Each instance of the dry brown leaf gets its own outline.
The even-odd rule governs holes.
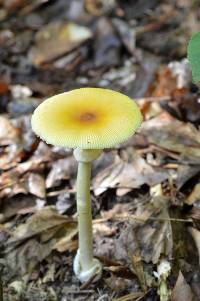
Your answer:
[[[188,229],[194,240],[198,251],[199,259],[199,266],[200,264],[200,231],[199,231],[196,229],[192,227],[189,227]]]
[[[31,188],[32,190],[32,186],[29,187],[28,182],[28,173],[41,171],[44,167],[44,161],[43,157],[39,158],[32,157],[31,159],[25,162],[19,164],[14,168],[3,173],[0,179],[0,196],[3,197],[11,197],[17,194],[22,193],[26,194],[29,192],[29,188]]]
[[[120,57],[120,54],[121,42],[117,34],[116,33],[115,29],[109,18],[104,17],[100,17],[102,18],[99,18],[96,24],[96,29],[95,34],[96,38],[94,41],[94,47],[95,51],[94,62],[95,66],[99,68],[105,66],[109,67],[118,65]]]
[[[94,177],[101,172],[106,168],[113,164],[115,162],[117,153],[116,149],[111,151],[103,152],[101,156],[96,160],[93,163],[92,169],[92,173],[93,177]]]
[[[18,118],[6,121],[5,117],[0,118],[0,128],[2,128],[0,135],[0,145],[4,146],[2,149],[0,159],[0,168],[4,170],[9,170],[14,167],[20,162],[27,160],[32,154],[35,150],[39,142],[39,141],[33,133],[31,129],[30,120],[30,115],[25,115]],[[2,119],[4,118],[4,124],[1,124]],[[6,127],[6,130],[3,128]]]
[[[114,217],[125,212],[127,214],[129,212],[130,208],[130,204],[122,204],[116,203],[113,207],[112,209],[104,211],[101,211],[101,213],[102,217],[108,219],[106,220],[112,219],[116,218]],[[95,223],[95,220],[94,221]]]
[[[154,144],[160,147],[180,155],[180,160],[185,161],[183,160],[188,160],[194,162],[199,162],[200,152],[200,134],[198,130],[191,124],[182,122],[171,117],[168,113],[163,113],[158,116],[143,123],[141,130],[141,132],[148,140],[150,144]]]
[[[122,40],[122,41],[129,52],[133,54],[135,49],[135,33],[133,29],[125,22],[121,19],[117,18],[114,18],[112,21]]]
[[[74,244],[72,240],[77,233],[77,224],[69,217],[60,215],[53,207],[44,207],[43,209],[37,212],[27,219],[25,223],[18,226],[10,232],[10,237],[5,244],[5,252],[4,257],[8,266],[12,269],[11,273],[19,275],[19,273],[23,275],[28,272],[30,273],[37,263],[41,261],[50,254],[53,249],[61,251],[67,250],[68,245],[71,249]],[[63,247],[63,242],[65,242],[67,246]]]
[[[35,173],[30,173],[28,179],[28,184],[29,192],[34,195],[41,199],[45,198],[46,191],[45,188],[45,181],[43,176],[39,174]]]
[[[188,181],[198,173],[199,173],[200,169],[200,165],[181,165],[179,164],[177,172],[177,177],[176,182],[178,190],[179,189]]]
[[[157,78],[158,84],[157,84],[155,89],[153,92],[153,96],[162,97],[160,96],[167,95],[174,96],[181,92],[182,96],[187,90],[188,82],[183,83],[185,84],[180,85],[180,78],[182,74],[178,74],[175,73],[175,67],[176,67],[173,61],[170,66],[162,66],[158,71]],[[183,74],[183,68],[185,67],[184,62],[183,60],[181,65],[181,63],[180,62],[179,71],[181,66],[182,68],[182,72]],[[187,74],[190,75],[190,71],[187,71]],[[185,88],[184,91],[180,89]]]
[[[0,116],[0,130],[1,128],[0,135],[0,144],[1,146],[13,144],[15,141],[15,144],[17,140],[19,135],[19,131],[18,130],[7,117],[3,116]]]
[[[117,231],[117,228],[113,226],[111,226],[101,223],[94,223],[93,226],[93,231],[95,236],[96,234],[96,233],[106,237],[110,237],[115,235]]]
[[[199,200],[200,200],[200,183],[199,183],[195,185],[192,191],[188,197],[187,198],[185,202],[189,205],[191,205],[195,202]]]
[[[72,23],[73,22],[67,23],[54,22],[45,26],[39,31],[37,33],[35,39],[35,45],[32,49],[30,54],[33,62],[37,65],[47,62],[51,61],[67,53],[75,48],[85,41],[92,37],[92,33],[89,28]]]
[[[124,161],[117,155],[115,159],[115,163],[106,168],[96,176],[93,180],[93,187],[95,195],[99,195],[105,191],[109,188],[117,188],[117,195],[122,196],[130,191],[134,188],[138,188],[144,184],[147,184],[151,186],[160,183],[169,177],[169,173],[165,170],[161,170],[154,168],[148,164],[147,165],[146,161],[134,151],[132,162],[131,163]]]
[[[45,243],[41,244],[37,239],[33,238],[29,239],[26,243],[22,244],[17,247],[14,248],[4,255],[4,259],[6,263],[6,265],[10,270],[10,276],[12,276],[17,275],[19,278],[19,275],[24,275],[28,273],[31,274],[34,268],[38,262],[40,262],[50,254],[55,243],[55,240],[52,239]]]
[[[76,228],[69,228],[67,231],[66,235],[59,240],[58,241],[54,246],[53,249],[58,250],[60,252],[64,252],[68,250],[72,251],[78,247],[78,241],[73,239],[78,233],[78,229]]]
[[[187,283],[181,271],[180,270],[176,284],[172,292],[172,296],[171,300],[174,301],[192,301],[193,298],[191,289],[189,285]]]
[[[49,188],[55,187],[59,185],[62,180],[66,180],[70,179],[75,178],[75,177],[77,170],[77,163],[74,158],[75,157],[71,156],[69,157],[55,161],[52,165],[52,168],[48,175],[46,179],[46,187]]]
[[[45,167],[45,164],[52,160],[55,156],[52,151],[51,148],[41,141],[38,145],[36,150],[33,156],[28,160],[22,163],[18,163],[16,166],[16,161],[13,168],[11,168],[11,165],[9,170],[4,172],[0,178],[0,197],[11,197],[17,194],[21,193],[26,194],[29,192],[39,197],[45,197],[44,183],[44,179],[41,173],[42,173]],[[38,189],[36,182],[39,181],[40,176],[40,182]],[[35,181],[32,181],[34,177]],[[0,161],[1,163],[1,158]]]
[[[143,260],[148,263],[149,262],[157,263],[161,255],[171,258],[172,254],[172,249],[173,245],[171,224],[169,219],[168,206],[168,201],[162,196],[154,196],[150,202],[145,205],[138,205],[136,213],[134,215],[135,219],[126,219],[130,222],[125,227],[121,233],[120,237],[116,242],[116,258],[119,260],[126,258],[131,254],[136,254],[136,251],[140,253]],[[143,222],[139,217],[144,213],[145,213],[146,218]]]
[[[2,220],[0,221],[4,221],[8,219],[17,214],[25,214],[33,212],[36,210],[36,205],[35,198],[32,196],[18,196],[18,197],[7,199],[6,202],[3,202],[1,210],[2,216]]]
[[[87,11],[91,14],[95,16],[99,16],[103,14],[105,14],[112,10],[116,5],[116,0],[85,0],[85,7]]]
[[[15,243],[19,244],[18,243],[41,233],[63,224],[72,225],[76,224],[71,218],[58,214],[56,210],[52,207],[44,207],[43,209],[37,212],[29,218],[27,220],[25,224],[21,224],[18,226],[16,228],[11,234],[11,238],[7,241],[7,245],[9,245]]]

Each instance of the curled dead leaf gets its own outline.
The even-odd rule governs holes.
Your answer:
[[[89,28],[70,22],[70,23],[53,22],[43,27],[37,33],[35,39],[35,46],[31,50],[30,55],[33,61],[37,66],[44,63],[49,62],[69,52],[87,40],[92,37],[92,33]]]
[[[43,209],[35,213],[30,217],[26,221],[24,224],[20,224],[10,232],[10,237],[5,244],[4,260],[5,260],[7,265],[12,269],[11,273],[12,275],[19,274],[23,275],[28,272],[30,273],[38,262],[40,262],[50,254],[53,249],[60,251],[67,250],[67,245],[70,249],[74,244],[73,239],[77,233],[77,224],[72,218],[60,215],[53,207],[44,207]],[[63,243],[67,243],[64,247]]]
[[[192,293],[191,289],[189,285],[186,281],[181,271],[180,270],[177,281],[174,288],[172,292],[172,301],[192,301],[193,299]]]

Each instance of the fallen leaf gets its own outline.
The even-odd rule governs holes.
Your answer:
[[[72,245],[72,240],[77,233],[77,225],[72,218],[60,215],[53,207],[45,207],[29,217],[24,224],[20,224],[10,232],[10,237],[5,244],[4,259],[6,261],[6,265],[11,268],[10,275],[23,275],[27,273],[31,273],[38,262],[41,262],[45,258],[55,249],[62,251],[67,250],[66,246],[68,246]],[[64,247],[62,244],[63,240],[66,244]]]
[[[71,229],[69,229],[65,235],[66,236],[62,238],[54,245],[53,249],[54,249],[60,252],[64,252],[68,250],[71,251],[72,251],[78,248],[78,241],[72,239],[78,234],[78,230],[77,228]]]
[[[111,227],[105,224],[99,223],[94,223],[93,226],[93,231],[94,235],[99,234],[106,237],[106,236],[109,237],[114,236],[117,232],[117,228],[115,227]]]
[[[6,266],[10,269],[10,277],[17,276],[15,275],[20,276],[19,275],[23,276],[28,273],[31,274],[35,266],[44,259],[50,254],[55,243],[55,240],[51,240],[45,243],[40,243],[37,239],[33,238],[27,241],[27,242],[16,247],[11,250],[6,254],[4,254],[4,261],[6,262]]]
[[[131,54],[133,54],[135,49],[135,32],[133,28],[132,28],[125,22],[121,19],[117,18],[113,18],[112,21],[116,28],[121,38],[124,45]]]
[[[0,136],[0,145],[3,146],[9,145],[17,142],[17,140],[19,136],[19,132],[18,130],[7,117],[1,116],[0,117],[0,129],[1,127]]]
[[[49,62],[69,52],[87,40],[92,37],[92,33],[89,28],[75,24],[71,22],[68,23],[54,22],[45,26],[40,30],[37,33],[35,37],[35,45],[31,50],[30,55],[34,64],[39,65],[43,63]]]
[[[35,173],[30,173],[28,177],[28,191],[32,194],[42,199],[45,198],[46,193],[45,184],[45,180],[43,176],[39,174]]]
[[[199,266],[200,264],[200,231],[199,231],[193,227],[189,227],[188,229],[190,233],[193,238],[197,248],[199,257]]]
[[[52,167],[46,179],[46,187],[49,188],[59,186],[62,180],[74,179],[77,172],[77,163],[74,158],[75,157],[71,156],[66,158],[55,161],[52,165]]]
[[[200,152],[200,134],[198,130],[191,124],[182,122],[173,118],[167,113],[163,113],[158,116],[143,123],[141,128],[141,132],[148,140],[150,144],[156,145],[162,148],[170,151],[176,155],[177,154],[180,156],[179,159],[182,162],[199,162]]]
[[[124,161],[118,156],[115,157],[115,162],[111,165],[106,168],[101,172],[94,177],[93,182],[93,187],[95,195],[99,195],[105,191],[109,188],[117,188],[117,195],[122,196],[130,191],[134,188],[140,188],[143,184],[147,184],[151,186],[160,183],[169,177],[168,171],[164,170],[159,170],[159,168],[154,168],[148,164],[146,162],[138,153],[133,151],[132,161],[131,163]]]
[[[59,214],[58,214],[56,210],[54,208],[50,207],[44,207],[43,209],[37,212],[29,218],[27,220],[25,224],[20,224],[11,234],[11,238],[7,241],[7,245],[13,245],[13,243],[15,243],[19,244],[20,242],[39,234],[40,234],[45,231],[52,229],[54,227],[64,224],[72,225],[76,223],[70,218]]]
[[[11,197],[17,194],[22,193],[27,194],[29,191],[29,189],[33,189],[33,185],[29,186],[30,182],[28,179],[29,174],[32,172],[37,172],[43,170],[44,166],[44,162],[43,158],[38,158],[32,157],[31,159],[25,162],[21,163],[20,163],[14,168],[3,173],[0,179],[0,195],[2,198],[5,197]],[[37,193],[35,190],[33,192]]]
[[[43,279],[43,283],[52,282],[56,281],[55,280],[55,278],[56,268],[55,263],[54,263],[50,265],[50,267],[45,276]]]
[[[52,151],[51,148],[41,141],[38,145],[32,157],[28,160],[22,163],[15,164],[14,167],[4,172],[0,178],[0,197],[11,197],[17,194],[22,193],[26,194],[32,190],[32,193],[34,188],[34,194],[38,195],[37,188],[33,187],[33,183],[31,179],[29,179],[29,175],[32,173],[40,175],[43,171],[47,163],[53,160],[55,156]],[[41,179],[40,188],[40,196],[44,195],[44,187],[42,187],[44,183],[44,179]]]
[[[190,287],[187,283],[181,271],[180,270],[177,281],[174,288],[172,292],[172,295],[171,300],[174,301],[192,301],[193,299],[192,292]]]
[[[106,66],[107,68],[113,66],[115,66],[119,64],[119,59],[121,43],[117,35],[116,34],[112,24],[109,19],[103,17],[97,20],[96,38],[94,42],[95,52],[95,66],[98,67],[102,67]]]
[[[178,190],[179,189],[188,181],[200,172],[200,165],[183,165],[179,164],[177,172],[177,177],[176,182]]]
[[[187,198],[185,202],[186,204],[191,205],[195,203],[196,201],[200,200],[200,183],[199,183],[195,185],[192,191],[188,197]]]
[[[102,0],[85,0],[85,7],[87,11],[91,14],[95,16],[99,16],[103,14],[103,15],[108,13],[113,10],[116,5],[116,0],[108,0],[110,1]]]
[[[172,238],[172,230],[168,210],[168,200],[161,194],[157,195],[153,195],[151,201],[146,203],[138,205],[135,213],[133,218],[131,218],[131,213],[127,214],[125,220],[130,222],[125,227],[121,233],[120,237],[116,242],[117,245],[116,250],[116,257],[119,261],[123,258],[127,258],[129,254],[139,253],[144,261],[148,263],[150,262],[157,263],[161,255],[171,258],[172,254],[173,241]],[[156,185],[159,187],[161,185]]]
[[[122,266],[113,266],[105,267],[105,270],[109,272],[110,272],[111,276],[104,279],[107,286],[111,289],[111,291],[115,292],[115,295],[118,295],[120,293],[121,296],[123,293],[124,292],[125,293],[130,290],[132,285],[135,285],[136,282],[134,274],[126,267],[121,265]],[[112,297],[112,301],[114,300]]]
[[[3,216],[1,221],[4,221],[8,219],[17,214],[25,214],[30,213],[35,211],[36,202],[34,197],[29,195],[30,196],[21,196],[23,195],[8,199],[4,202],[2,203],[1,212]]]

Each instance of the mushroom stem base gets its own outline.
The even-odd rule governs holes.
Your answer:
[[[73,269],[75,274],[80,281],[81,282],[83,283],[89,281],[91,278],[93,282],[97,281],[101,278],[102,272],[102,265],[98,259],[94,258],[93,259],[91,267],[87,270],[83,270],[83,269],[81,265],[80,254],[79,250],[78,250],[74,260]]]

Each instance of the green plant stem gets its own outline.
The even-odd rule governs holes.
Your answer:
[[[87,270],[91,268],[93,264],[93,253],[92,230],[92,222],[91,205],[90,190],[91,168],[91,162],[79,162],[78,166],[77,187],[77,205],[78,217],[79,239],[79,248],[81,265],[83,270]]]

